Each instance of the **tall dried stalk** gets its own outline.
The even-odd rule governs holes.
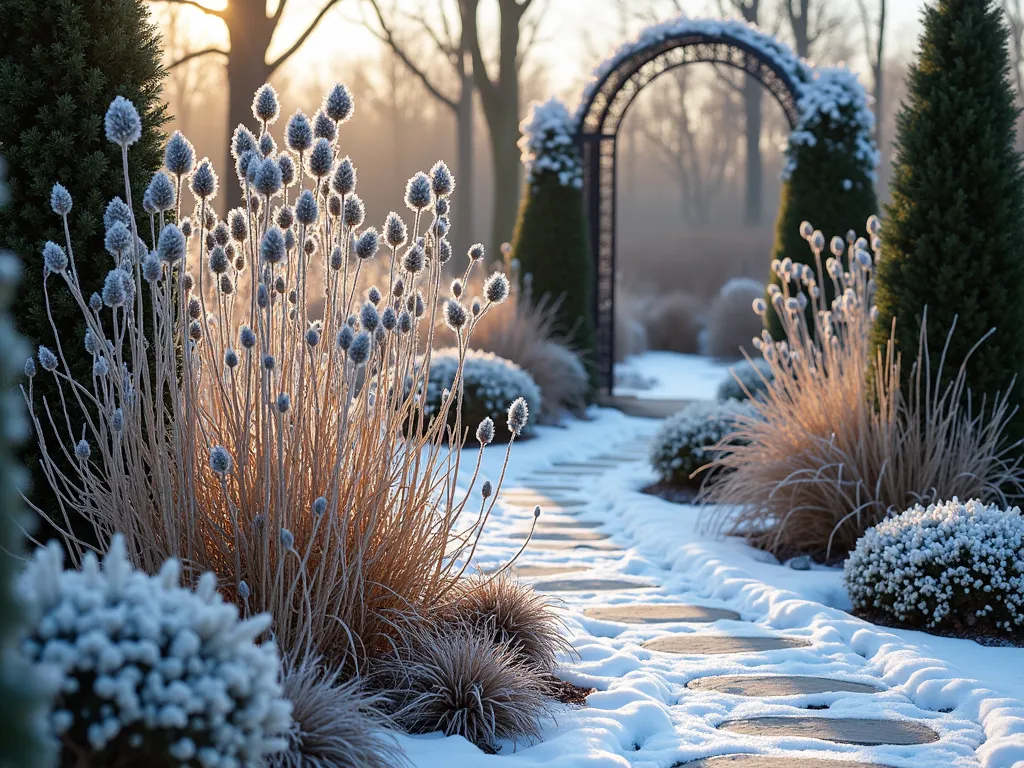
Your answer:
[[[364,217],[347,158],[339,160],[337,129],[344,122],[347,91],[336,85],[317,115],[315,136],[298,112],[285,131],[290,152],[276,153],[268,134],[276,115],[276,94],[264,85],[253,104],[262,122],[258,138],[237,129],[233,140],[245,205],[219,226],[210,206],[218,184],[206,159],[195,166],[191,146],[180,134],[172,138],[167,157],[176,225],[165,223],[165,210],[148,201],[150,252],[115,251],[110,290],[97,300],[82,296],[68,239],[69,265],[46,271],[47,291],[67,290],[79,305],[88,327],[97,372],[88,383],[72,380],[62,359],[65,340],[54,326],[57,363],[40,350],[42,368],[58,378],[60,402],[36,401],[30,380],[24,390],[60,510],[38,510],[61,528],[76,558],[83,552],[67,521],[76,514],[92,522],[102,543],[120,531],[134,563],[152,573],[169,557],[178,557],[194,572],[213,570],[227,593],[247,612],[270,611],[274,633],[285,650],[299,655],[311,650],[354,668],[392,646],[397,617],[441,605],[468,566],[501,484],[480,506],[467,510],[469,494],[477,484],[483,445],[464,491],[457,491],[464,428],[446,429],[446,411],[459,408],[461,371],[442,406],[442,417],[426,422],[422,408],[437,315],[452,327],[463,358],[473,327],[508,295],[504,275],[492,276],[480,314],[473,315],[440,292],[442,265],[452,254],[445,235],[454,180],[442,163],[410,180],[405,199],[415,216],[410,230],[392,213],[380,237],[373,227],[358,231]],[[389,261],[379,297],[356,290],[362,273],[380,245]],[[307,298],[314,294],[314,273],[325,298],[322,320],[310,321]],[[508,454],[526,413],[510,409]],[[182,220],[184,187],[191,187],[196,206],[191,220]],[[66,441],[47,445],[45,423]],[[118,279],[131,296],[119,304]],[[58,454],[76,468],[63,474]],[[289,185],[286,156],[297,169]],[[195,277],[187,270],[188,254],[197,265]],[[151,312],[144,311],[143,290],[152,300]],[[126,178],[125,195],[130,207],[133,193]],[[132,242],[140,229],[131,216]],[[465,279],[481,259],[470,259]],[[286,170],[284,181],[268,163]]]
[[[782,557],[802,552],[828,556],[848,553],[866,529],[916,503],[924,504],[953,497],[1006,501],[1024,489],[1024,470],[1006,436],[1006,426],[1016,410],[1005,393],[974,409],[966,383],[966,359],[947,387],[938,385],[945,362],[945,349],[934,367],[925,342],[924,319],[909,392],[900,391],[900,359],[891,340],[885,353],[872,354],[870,334],[874,320],[872,268],[882,242],[873,236],[874,260],[864,240],[832,238],[831,255],[823,265],[824,237],[805,222],[801,230],[814,251],[817,269],[784,260],[773,264],[783,287],[770,287],[772,305],[783,322],[786,338],[776,342],[765,332],[755,341],[771,370],[764,395],[751,401],[755,413],[738,417],[735,432],[722,441],[731,445],[708,469],[717,475],[716,482],[704,484],[703,499],[724,506],[712,513],[712,524]],[[837,298],[829,305],[820,286],[830,279]],[[767,308],[759,298],[754,309],[763,315]],[[868,227],[877,234],[877,218]],[[807,303],[814,308],[808,323]]]

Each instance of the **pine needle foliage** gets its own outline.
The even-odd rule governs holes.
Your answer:
[[[104,249],[103,213],[111,198],[124,194],[120,150],[104,138],[103,114],[115,95],[122,95],[134,104],[142,116],[142,135],[130,154],[128,170],[133,188],[137,190],[136,214],[142,220],[141,193],[161,161],[161,127],[168,117],[160,96],[162,77],[160,41],[144,0],[0,0],[0,153],[8,159],[11,205],[0,211],[0,243],[14,251],[26,267],[26,277],[19,291],[15,321],[19,331],[33,344],[43,343],[53,335],[52,324],[80,340],[87,326],[69,293],[52,295],[49,318],[43,291],[41,248],[48,239],[62,244],[66,237],[60,217],[52,215],[49,192],[55,180],[75,191],[71,238],[85,297],[101,289],[111,261]],[[34,500],[50,509],[55,505],[34,451],[25,456],[32,472]],[[76,342],[64,350],[74,376],[87,377],[91,371],[92,357]],[[54,380],[39,381],[40,394],[56,397],[57,389]]]
[[[891,196],[882,225],[883,257],[878,266],[876,301],[880,316],[872,338],[876,349],[884,349],[894,317],[896,321],[896,352],[913,355],[926,307],[928,345],[941,348],[955,320],[957,331],[950,344],[949,359],[961,360],[977,339],[994,327],[996,332],[974,354],[966,377],[974,396],[1010,391],[1012,403],[1020,403],[1024,354],[1024,202],[1024,181],[1019,153],[1015,149],[1015,128],[1018,112],[1010,79],[1006,29],[1000,3],[989,0],[942,0],[925,8],[923,32],[916,61],[908,76],[909,94],[897,121],[896,157]],[[1021,413],[1014,418],[1014,435],[1021,436]],[[908,366],[904,366],[904,386],[908,385]],[[954,368],[943,373],[945,380],[956,373]]]

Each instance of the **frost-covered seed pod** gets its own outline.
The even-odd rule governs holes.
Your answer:
[[[74,452],[77,459],[83,462],[87,461],[91,455],[91,447],[88,441],[83,438],[76,443]]]
[[[407,184],[405,200],[407,205],[411,210],[418,211],[428,207],[432,199],[432,186],[431,181],[426,174],[419,172],[409,179]]]
[[[425,251],[420,245],[416,244],[409,248],[403,256],[402,265],[404,270],[409,273],[414,275],[423,271],[425,264]]]
[[[342,123],[350,119],[354,110],[354,102],[350,92],[344,84],[336,83],[325,97],[322,106],[324,112],[335,122]]]
[[[105,134],[108,140],[125,148],[138,141],[141,136],[142,126],[138,112],[132,102],[121,96],[116,96],[109,106],[104,119]]]
[[[454,279],[451,284],[451,292],[453,297],[457,299],[461,298],[463,291],[463,286],[461,280],[457,279]]]
[[[166,146],[164,158],[164,165],[171,174],[180,177],[189,174],[195,166],[195,151],[192,145],[180,131],[175,131]]]
[[[68,258],[63,248],[52,241],[47,241],[43,249],[43,259],[46,269],[54,273],[59,273],[64,272],[68,265]]]
[[[410,332],[413,325],[413,321],[412,317],[408,311],[402,310],[398,316],[398,323],[397,327],[400,333],[405,334]]]
[[[509,294],[510,286],[509,281],[505,274],[500,272],[494,272],[484,284],[484,295],[488,302],[495,304],[499,304],[505,301]]]
[[[190,181],[190,189],[195,196],[201,200],[211,200],[216,197],[218,190],[218,178],[212,164],[208,158],[203,158],[199,163],[192,175]]]
[[[26,377],[31,379],[35,376],[37,371],[35,361],[33,357],[28,357],[24,365],[24,373]]]
[[[361,226],[365,219],[365,210],[364,205],[360,197],[356,194],[352,194],[345,199],[343,209],[343,222],[351,229],[355,229]]]
[[[276,407],[278,412],[282,414],[286,413],[289,411],[291,404],[290,396],[286,393],[280,393],[276,400]]]
[[[495,429],[493,421],[489,417],[485,417],[478,425],[476,432],[476,439],[481,446],[485,446],[489,444],[493,441],[495,434]]]
[[[485,249],[484,245],[480,243],[475,243],[468,251],[468,256],[471,261],[479,261],[483,259],[485,255]]]
[[[71,194],[64,186],[59,183],[55,183],[51,190],[50,202],[51,208],[55,214],[62,216],[66,216],[72,211],[73,202]]]
[[[280,108],[278,96],[276,91],[269,83],[265,83],[256,90],[252,104],[252,111],[254,116],[261,121],[270,124],[274,123],[278,119],[280,112]]]
[[[334,164],[333,149],[330,142],[325,138],[319,138],[315,140],[307,161],[307,169],[312,177],[319,179],[323,179],[329,175]]]
[[[362,331],[354,337],[348,351],[349,360],[356,365],[362,365],[368,360],[372,345],[372,339],[370,333]]]
[[[452,330],[457,332],[464,327],[468,319],[465,308],[457,301],[453,300],[448,300],[445,304],[445,324]]]
[[[814,230],[813,226],[810,222],[806,221],[802,221],[799,228],[800,236],[806,240],[808,240],[812,237]]]
[[[830,245],[830,249],[834,256],[839,257],[844,253],[846,246],[845,240],[838,236],[834,236],[831,240]]]
[[[230,473],[233,466],[233,461],[231,455],[225,447],[219,445],[210,450],[209,465],[212,471],[218,474],[223,475]]]
[[[394,212],[390,212],[385,220],[384,227],[384,238],[388,245],[393,248],[397,248],[405,244],[408,236],[406,226],[404,222],[398,214]]]
[[[346,323],[339,331],[337,335],[337,346],[346,352],[350,347],[354,338],[354,333],[352,327]]]
[[[346,156],[339,161],[335,169],[331,179],[331,189],[339,195],[346,196],[354,192],[357,184],[357,171],[350,157]]]
[[[299,153],[310,149],[313,144],[313,132],[308,118],[301,110],[297,110],[288,121],[285,133],[286,145],[293,151]]]
[[[519,396],[510,406],[508,412],[508,429],[513,436],[519,436],[528,423],[529,411],[526,400]]]
[[[379,245],[379,237],[377,231],[374,227],[370,227],[362,233],[356,241],[354,250],[357,257],[363,260],[371,259],[376,255]]]

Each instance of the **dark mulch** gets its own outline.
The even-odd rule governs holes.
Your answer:
[[[596,688],[584,688],[562,680],[555,678],[552,681],[553,689],[552,698],[561,703],[582,707],[586,706],[586,698],[592,693],[596,692]]]
[[[980,645],[990,647],[1024,647],[1024,633],[1010,633],[985,625],[969,626],[965,623],[957,622],[950,627],[926,628],[902,624],[887,614],[877,612],[861,611],[854,611],[854,615],[881,626],[902,629],[910,629],[934,635],[959,639],[972,640]]]
[[[694,504],[700,488],[700,483],[681,485],[659,481],[642,489],[642,492],[657,496],[669,502],[681,504]]]

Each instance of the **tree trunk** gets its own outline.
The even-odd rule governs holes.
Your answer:
[[[467,250],[473,241],[475,224],[474,217],[475,211],[474,114],[474,88],[468,54],[464,53],[461,58],[460,68],[461,90],[456,114],[457,130],[457,165],[456,174],[458,181],[458,210],[454,211],[453,244],[456,252],[460,253]]]
[[[746,167],[745,223],[749,225],[757,225],[761,223],[763,208],[763,163],[760,142],[762,127],[762,85],[751,77],[746,75],[743,96],[745,115]]]

